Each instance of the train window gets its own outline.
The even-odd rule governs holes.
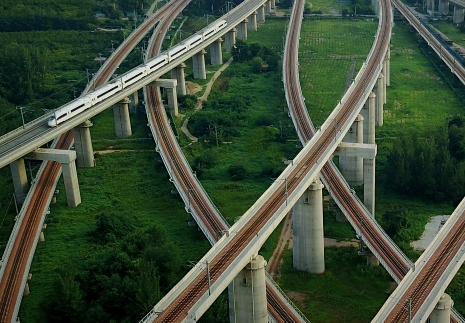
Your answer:
[[[98,95],[98,99],[99,98],[105,95],[118,88],[118,85],[115,85],[115,86],[102,93]]]
[[[142,76],[142,72],[140,73],[139,73],[130,78],[125,80],[125,82],[131,81],[132,80],[140,76],[141,74]]]
[[[83,105],[85,104],[82,104],[72,109],[71,110],[70,112],[73,112],[85,106]]]

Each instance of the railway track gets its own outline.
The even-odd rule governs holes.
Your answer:
[[[192,199],[189,203],[189,208],[193,208],[196,215],[200,217],[205,226],[209,228],[210,234],[215,240],[222,235],[222,233],[230,227],[214,207],[209,199],[204,197],[206,194],[203,189],[199,187],[198,182],[187,165],[177,142],[172,133],[168,128],[169,126],[166,122],[166,116],[160,98],[160,93],[158,88],[146,87],[147,98],[149,110],[149,117],[151,117],[155,126],[159,144],[158,149],[163,149],[170,160],[175,162],[171,165],[171,169],[176,169],[172,176],[181,175],[178,179],[182,186],[182,190]],[[277,322],[298,322],[301,320],[291,312],[283,302],[276,291],[268,286],[267,290],[268,310]],[[162,21],[156,30],[154,38],[149,49],[147,59],[156,56],[161,49],[161,44],[172,20],[176,17],[176,14],[171,14]]]
[[[42,215],[48,206],[46,202],[53,192],[55,188],[54,184],[61,171],[61,164],[54,162],[44,162],[46,164],[42,173],[36,180],[38,181],[37,189],[28,193],[33,195],[22,219],[22,223],[14,243],[11,251],[3,261],[3,272],[0,282],[0,323],[10,323],[15,317],[19,309],[20,299],[23,293],[21,287],[30,265],[29,259],[32,259],[31,253],[34,252],[38,237],[38,232]],[[120,62],[127,54],[140,40],[151,27],[148,22],[144,27],[137,30],[115,54],[111,56],[102,68],[106,71],[112,71],[101,73],[92,85],[97,87],[103,85],[109,78]],[[73,138],[71,132],[66,132],[60,137],[55,148],[60,149],[68,149],[72,146]],[[170,11],[172,7],[181,1],[171,1],[157,12],[149,21],[154,24],[163,15]],[[15,133],[19,135],[24,134],[23,130]],[[126,52],[125,54],[119,51]]]
[[[326,186],[343,205],[351,217],[357,228],[361,227],[363,222],[364,236],[384,259],[386,263],[395,274],[397,279],[401,280],[403,276],[407,273],[410,267],[410,263],[405,261],[406,257],[399,255],[397,249],[392,248],[393,242],[382,238],[387,236],[384,232],[380,232],[379,227],[372,224],[373,220],[370,214],[357,202],[345,183],[342,179],[342,176],[332,162],[327,162],[323,168],[321,173]],[[303,4],[296,2],[297,7],[292,20],[300,26],[290,26],[290,32],[288,40],[287,53],[285,56],[288,58],[286,71],[284,71],[286,88],[289,100],[288,104],[291,111],[295,116],[295,125],[303,144],[308,143],[315,133],[314,127],[310,120],[306,107],[303,101],[299,83],[298,70],[298,48],[301,18],[303,11]],[[384,49],[379,49],[376,61],[371,67],[366,67],[371,78],[376,68],[384,59],[385,49],[390,40],[390,31],[388,31],[392,17],[390,15],[390,5],[384,1],[383,4],[383,13],[388,13],[382,18],[386,22],[381,26],[379,43],[383,43]],[[332,136],[336,136],[345,121],[345,116],[332,122]],[[360,94],[356,96],[356,103],[361,97],[362,91],[359,91]]]
[[[303,177],[311,169],[314,164],[318,162],[319,156],[333,144],[334,136],[342,129],[342,125],[348,120],[352,112],[363,97],[365,91],[363,84],[359,84],[343,104],[336,117],[322,133],[318,141],[314,143],[309,152],[292,170],[286,179],[286,183],[281,183],[278,188],[271,192],[269,197],[266,201],[235,236],[231,237],[230,242],[210,260],[210,280],[212,284],[228,266],[253,239],[260,229],[264,227],[272,216],[286,200],[288,194],[295,190]],[[178,297],[159,314],[154,322],[180,322],[188,315],[188,311],[206,291],[206,282],[207,278],[205,273],[200,273],[189,285],[189,287],[180,292]],[[384,58],[390,38],[390,24],[392,20],[388,1],[382,1],[382,9],[383,15],[378,39],[362,76],[362,80],[373,80],[378,67]],[[380,245],[380,251],[387,255],[397,276],[402,277],[409,269],[405,262],[394,253],[389,245]],[[361,213],[359,208],[348,200],[346,196],[341,195],[340,198],[344,205],[357,215]],[[367,227],[366,239],[376,245],[378,238]],[[294,84],[288,83],[288,90],[293,94],[293,98],[301,94],[293,92],[298,88]],[[294,68],[295,61],[287,67]],[[337,180],[329,175],[328,180]],[[360,225],[358,216],[355,220]]]

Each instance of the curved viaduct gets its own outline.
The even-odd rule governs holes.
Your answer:
[[[341,105],[336,108],[334,115],[335,119],[325,124],[310,142],[318,146],[319,150],[320,156],[302,156],[312,154],[312,149],[308,149],[308,144],[304,149],[304,154],[300,154],[296,158],[294,165],[288,167],[280,177],[284,182],[273,184],[271,188],[265,193],[274,198],[274,204],[268,207],[275,211],[275,214],[280,213],[285,214],[284,210],[289,207],[299,194],[305,184],[301,185],[296,182],[302,177],[308,180],[314,179],[317,175],[321,167],[315,164],[312,166],[311,162],[315,161],[319,164],[323,164],[324,161],[328,159],[328,152],[336,145],[328,145],[328,138],[335,137],[334,142],[339,142],[343,136],[337,134],[348,129],[354,116],[354,112],[349,109],[358,106],[354,109],[360,108],[361,101],[366,100],[368,94],[359,90],[358,94],[351,93],[349,97],[345,99]],[[353,88],[354,92],[357,92],[357,85],[361,88],[366,85],[367,77],[371,77],[371,84],[376,78],[376,73],[379,73],[379,69],[372,66],[378,66],[384,57],[383,51],[383,47],[375,45],[376,57],[374,61],[369,60],[368,64],[363,69],[364,74],[354,83]],[[261,219],[257,228],[241,225],[233,226],[235,228],[255,232],[257,230],[269,232],[271,227],[276,226],[273,224],[265,225]],[[245,236],[238,237],[238,233],[230,232],[228,237],[224,237],[220,240],[220,244],[228,245],[228,241],[236,240],[236,242],[240,244],[245,242],[237,242]],[[398,259],[393,261],[398,263],[398,267],[391,271],[399,278],[399,273],[406,269],[402,259]],[[263,196],[251,209],[255,208],[259,209],[266,206]],[[389,31],[382,29],[380,34],[385,41],[386,35],[390,33],[390,26]],[[256,218],[250,211],[245,214],[251,220]],[[250,246],[246,246],[246,253],[257,253],[253,250],[250,250]],[[260,241],[265,240],[261,234],[257,237]],[[278,221],[279,215],[274,217],[274,222]],[[387,251],[382,249],[381,253]],[[384,51],[387,45],[384,44]],[[386,14],[390,10],[385,10]],[[384,24],[386,24],[386,20],[383,20]],[[367,244],[371,243],[367,239]],[[285,203],[286,207],[282,208]],[[345,122],[342,125],[341,121]],[[334,181],[334,178],[329,179]],[[218,276],[221,273],[217,272]]]

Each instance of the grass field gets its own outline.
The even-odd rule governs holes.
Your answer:
[[[371,48],[377,27],[377,21],[371,21],[343,19],[327,19],[323,20],[303,20],[299,52],[300,72],[300,80],[303,93],[306,98],[306,105],[313,123],[317,128],[324,122],[342,97],[347,84],[353,78],[350,74],[350,67],[355,63],[357,73]]]
[[[46,243],[39,243],[32,267],[33,279],[30,283],[32,293],[24,299],[20,314],[22,322],[42,322],[44,317],[39,304],[51,292],[52,272],[65,258],[79,261],[91,255],[96,247],[86,241],[86,233],[93,228],[95,216],[116,207],[126,210],[134,214],[142,225],[156,223],[167,227],[169,236],[178,242],[185,260],[198,260],[209,247],[201,233],[185,224],[189,219],[178,196],[169,193],[174,188],[169,182],[164,167],[155,161],[157,156],[153,151],[153,143],[143,144],[124,143],[116,147],[128,149],[150,149],[141,151],[96,155],[97,167],[78,170],[83,203],[75,209],[66,206],[62,181],[58,203],[52,206],[45,235]],[[253,125],[253,121],[265,114],[272,116],[274,125],[281,124],[288,137],[297,137],[284,108],[285,104],[280,73],[269,73],[220,78],[211,95],[221,96],[226,81],[228,91],[232,93],[247,91],[253,94],[253,102],[249,111],[250,127],[231,143],[212,147],[218,157],[218,166],[207,171],[199,178],[218,208],[231,224],[248,209],[271,183],[271,179],[257,177],[257,172],[265,162],[293,158],[298,151],[293,140],[283,144],[264,141],[264,129]],[[355,248],[326,248],[326,272],[322,275],[305,274],[292,269],[292,255],[290,251],[285,254],[280,283],[312,322],[369,322],[386,298],[390,279],[382,268],[373,268],[365,266],[365,258],[357,256]],[[388,102],[385,108],[385,125],[377,130],[378,152],[378,172],[382,171],[391,140],[412,128],[426,129],[442,123],[450,116],[460,112],[463,104],[442,80],[442,74],[433,68],[425,55],[418,47],[417,41],[408,26],[396,22],[392,43],[391,62],[391,85],[388,89]],[[342,96],[346,84],[351,77],[349,71],[353,63],[359,69],[370,49],[377,26],[377,21],[334,20],[304,20],[300,51],[300,78],[310,115],[316,127],[324,121]],[[419,221],[426,221],[430,215],[451,213],[452,207],[399,196],[380,188],[377,191],[377,212],[378,216],[392,205],[401,205],[415,210]],[[286,19],[267,19],[257,32],[249,32],[248,43],[257,42],[278,51],[282,50]],[[95,118],[92,130],[93,140],[115,139],[111,110]],[[325,234],[338,239],[353,238],[353,231],[348,223],[339,223],[334,220],[334,211],[325,212]],[[227,172],[230,165],[244,164],[254,177],[241,181],[232,181]],[[133,138],[147,137],[148,131],[144,117],[140,115],[133,119]],[[189,145],[185,137],[180,140],[189,161],[206,150],[198,144]],[[270,257],[280,231],[280,226],[261,250],[266,260]],[[1,186],[13,190],[6,174]],[[12,221],[11,205],[5,221]],[[459,300],[464,298],[456,296],[456,307],[463,308]],[[96,146],[99,150],[109,144],[97,142]],[[460,292],[457,283],[452,288],[457,296]],[[377,175],[378,185],[382,185],[382,175]],[[208,66],[209,72],[219,68]],[[203,80],[198,84],[205,85],[209,80]],[[7,203],[7,190],[3,194]]]

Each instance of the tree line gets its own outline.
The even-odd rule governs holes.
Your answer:
[[[450,201],[455,204],[459,203],[465,194],[465,117],[458,115],[452,118],[446,126],[440,127],[429,134],[412,133],[411,135],[396,139],[388,157],[388,162],[386,167],[387,183],[399,192],[409,195],[433,199],[440,201]]]

